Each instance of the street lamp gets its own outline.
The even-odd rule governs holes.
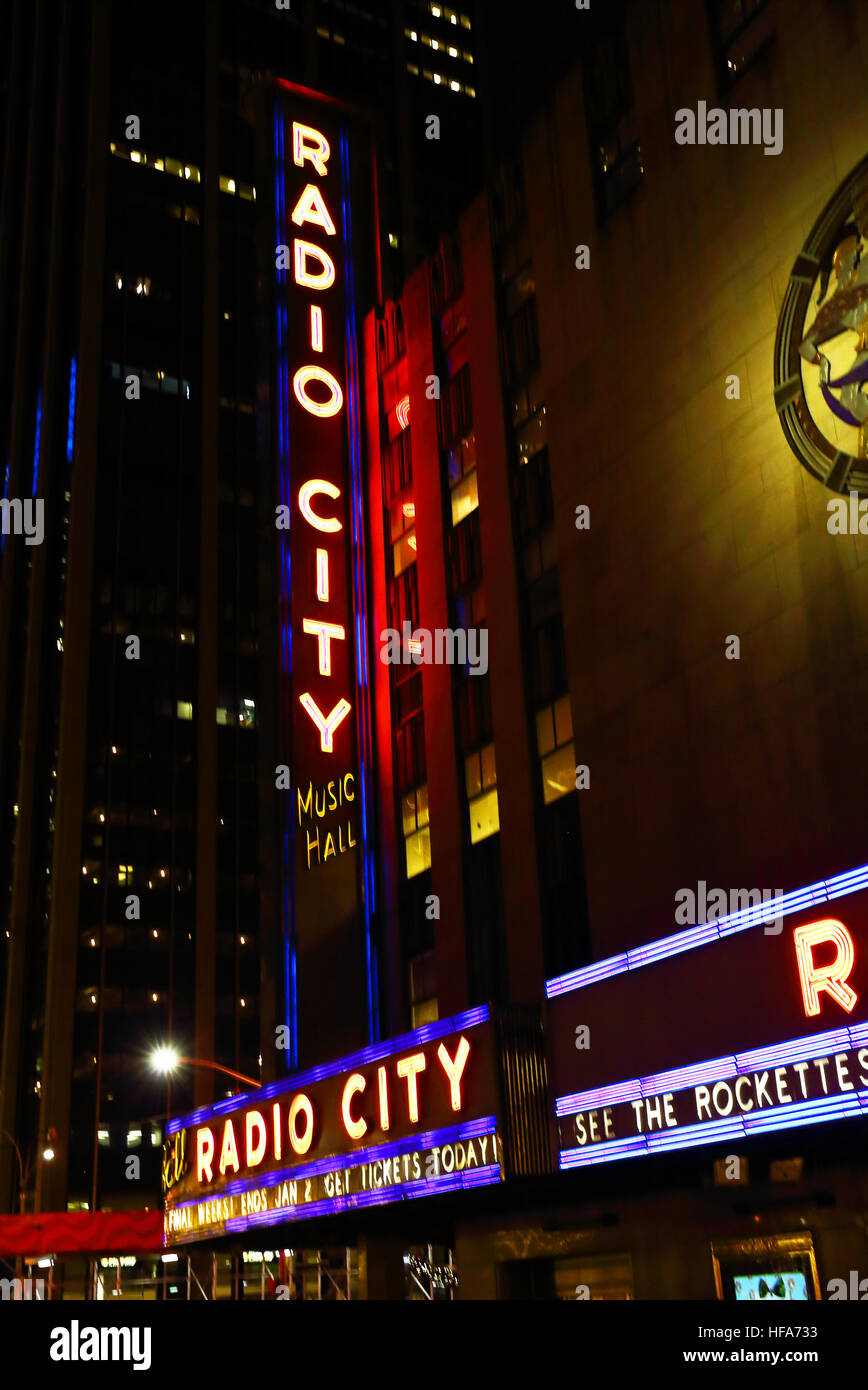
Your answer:
[[[172,1046],[164,1045],[155,1049],[149,1058],[152,1069],[161,1074],[170,1075],[180,1065],[188,1065],[204,1067],[227,1075],[250,1086],[257,1088],[261,1087],[261,1082],[231,1069],[211,1061],[182,1056]]]
[[[4,1130],[0,1130],[0,1137],[5,1137],[11,1144],[15,1152],[18,1165],[19,1181],[19,1206],[21,1214],[25,1212],[26,1205],[27,1189],[32,1165],[33,1149],[29,1151],[27,1163],[24,1162],[19,1146],[12,1134]],[[55,1158],[55,1152],[49,1143],[42,1150],[42,1159],[49,1162]]]

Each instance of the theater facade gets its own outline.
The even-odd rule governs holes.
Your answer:
[[[164,1155],[164,1239],[171,1250],[203,1242],[216,1252],[269,1251],[273,1297],[303,1297],[306,1250],[341,1249],[338,1265],[355,1271],[343,1297],[814,1299],[828,1296],[861,1260],[866,1189],[863,1151],[868,1124],[868,867],[788,891],[773,906],[754,905],[549,981],[540,1015],[480,1007],[172,1120]]]

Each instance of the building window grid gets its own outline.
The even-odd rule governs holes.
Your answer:
[[[769,14],[762,18],[768,8],[769,0],[708,0],[708,12],[712,46],[719,89],[722,95],[726,95],[767,50],[774,37],[774,27]]]
[[[584,61],[584,91],[595,193],[599,220],[604,220],[626,201],[641,181],[644,171],[636,128],[632,82],[627,42],[623,27],[621,6],[614,6],[611,19]]]
[[[431,866],[430,838],[427,783],[423,783],[401,795],[401,814],[402,830],[405,846],[405,868],[407,880],[423,872]]]
[[[575,754],[572,719],[569,695],[565,694],[538,711],[535,716],[537,748],[540,767],[541,789],[544,804],[548,805],[575,790]]]
[[[408,425],[396,438],[388,443],[382,455],[382,485],[384,501],[387,507],[397,498],[401,496],[412,483],[412,467],[411,426]]]

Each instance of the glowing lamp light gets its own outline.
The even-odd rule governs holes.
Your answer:
[[[179,1055],[176,1049],[169,1046],[160,1046],[151,1054],[150,1061],[152,1069],[161,1074],[167,1074],[176,1069],[179,1063]]]
[[[395,408],[395,415],[399,425],[402,430],[406,429],[409,423],[409,417],[410,403],[409,394],[405,394],[397,404]]]
[[[415,504],[412,502],[405,502],[402,507],[403,514],[406,518],[411,519],[415,518],[416,513]]]

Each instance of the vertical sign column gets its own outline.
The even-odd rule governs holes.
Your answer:
[[[278,371],[279,531],[282,613],[282,689],[284,757],[290,768],[284,854],[285,985],[292,1065],[372,1041],[373,1003],[366,852],[363,770],[359,758],[367,721],[364,638],[364,587],[357,572],[363,530],[356,495],[360,491],[357,392],[349,230],[347,138],[336,121],[324,122],[319,109],[304,112],[290,99],[283,110],[277,99],[275,124],[278,240]]]

